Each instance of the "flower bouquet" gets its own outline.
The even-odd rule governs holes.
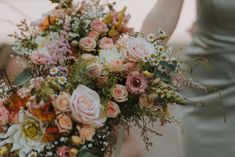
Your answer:
[[[172,56],[172,49],[162,43],[168,36],[161,30],[158,35],[151,34],[146,37],[127,26],[130,17],[126,12],[126,7],[119,12],[114,9],[115,3],[103,3],[98,0],[90,0],[75,4],[72,0],[51,0],[52,3],[56,3],[56,7],[40,19],[28,25],[25,19],[18,26],[20,31],[10,35],[16,39],[13,49],[23,60],[24,71],[15,78],[14,82],[8,86],[4,83],[0,82],[0,132],[0,155],[26,157],[60,157],[111,156],[112,152],[117,152],[121,144],[120,135],[124,131],[119,131],[119,138],[114,138],[113,133],[117,126],[127,129],[132,126],[136,126],[140,128],[147,149],[152,144],[148,137],[148,133],[160,134],[148,127],[149,123],[161,122],[163,124],[174,121],[167,111],[168,104],[185,104],[185,99],[180,96],[174,82],[174,77],[180,73],[180,63]]]

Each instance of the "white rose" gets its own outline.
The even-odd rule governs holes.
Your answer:
[[[102,126],[105,121],[106,121],[106,117],[102,116],[103,108],[100,103],[100,98],[98,94],[94,91],[83,85],[79,85],[75,91],[74,89],[72,96],[70,105],[71,105],[72,116],[75,120],[84,124],[88,124],[94,126]]]
[[[135,37],[130,37],[128,40],[127,45],[128,49],[127,56],[128,59],[136,61],[143,60],[145,56],[155,53],[155,49],[153,44],[150,43],[145,39],[141,37],[133,38]]]

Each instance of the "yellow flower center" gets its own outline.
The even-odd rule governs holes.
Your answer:
[[[32,140],[35,140],[37,138],[41,131],[40,130],[39,126],[38,125],[34,123],[29,123],[31,124],[26,124],[28,125],[24,126],[23,131],[26,137]]]

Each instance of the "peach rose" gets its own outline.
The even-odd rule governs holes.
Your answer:
[[[80,48],[86,51],[93,51],[95,48],[97,44],[96,43],[95,39],[90,37],[86,37],[82,38],[79,42]]]
[[[70,111],[70,102],[71,96],[68,94],[64,92],[63,92],[53,101],[53,105],[56,110],[56,112],[60,113],[62,112],[66,112]]]
[[[103,126],[104,122],[106,121],[106,117],[104,117],[102,113],[103,111],[103,109],[100,103],[100,98],[98,94],[94,91],[87,87],[83,85],[79,85],[73,92],[71,99],[70,107],[72,112],[73,119],[84,124],[88,124],[94,126]]]
[[[128,48],[127,58],[130,60],[136,61],[143,60],[145,56],[155,53],[155,50],[154,45],[148,42],[147,41],[147,40],[141,37],[133,38],[135,37],[130,37],[127,44]]]
[[[124,71],[127,72],[136,71],[138,68],[137,64],[135,63],[137,62],[127,62],[129,63],[125,63],[123,66]]]
[[[30,84],[37,90],[40,90],[41,88],[42,82],[43,84],[44,78],[42,77],[36,77],[38,78],[34,78],[30,80]]]
[[[87,70],[89,76],[92,77],[99,77],[101,75],[102,69],[102,65],[98,63],[93,63],[89,65],[88,65],[86,70]]]
[[[4,105],[0,102],[0,126],[4,126],[8,124],[10,115],[9,111],[4,107],[6,106],[2,106]]]
[[[108,102],[107,111],[107,116],[110,118],[116,118],[121,112],[119,107],[115,102],[111,101]]]
[[[99,47],[102,49],[111,49],[114,45],[113,39],[111,38],[104,37],[100,40]]]
[[[94,127],[87,125],[83,127],[80,131],[80,135],[81,139],[88,141],[91,141],[94,135],[95,135],[95,131],[96,131],[94,128]]]
[[[57,147],[56,154],[57,156],[60,157],[68,157],[68,156],[70,149],[70,148],[66,146],[62,146],[58,148]]]
[[[119,72],[123,71],[123,61],[121,59],[117,59],[112,62],[110,64],[109,70],[113,72]]]
[[[107,25],[103,22],[97,19],[96,19],[91,22],[91,26],[92,30],[93,30],[99,33],[106,33],[108,30]]]
[[[99,37],[99,33],[95,31],[92,31],[88,33],[87,36],[95,39],[96,41]]]
[[[143,108],[150,108],[154,106],[155,99],[154,96],[151,96],[149,95],[144,94],[140,96],[139,101],[139,106]]]
[[[64,114],[61,114],[57,116],[56,120],[56,124],[59,129],[59,132],[62,133],[67,133],[71,131],[72,129],[72,123],[71,118]]]
[[[128,93],[125,86],[117,84],[117,85],[114,86],[111,90],[112,97],[113,97],[115,101],[120,102],[124,102],[128,100]]]

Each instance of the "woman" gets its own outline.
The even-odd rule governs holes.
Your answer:
[[[195,108],[191,106],[188,106],[188,110],[183,119],[185,131],[183,135],[184,147],[184,157],[234,157],[235,151],[234,147],[235,143],[235,138],[234,134],[235,130],[235,70],[235,15],[234,17],[235,4],[235,0],[228,0],[224,1],[220,0],[197,0],[197,20],[193,35],[193,41],[186,50],[187,56],[191,58],[200,57],[208,60],[212,70],[208,71],[203,65],[198,65],[193,68],[193,72],[189,76],[196,81],[208,86],[213,87],[218,90],[213,90],[206,94],[205,92],[199,92],[195,90],[188,92],[187,97],[193,101],[206,104],[205,107]],[[142,32],[146,34],[154,32],[160,28],[164,29],[170,36],[175,28],[179,17],[183,2],[183,0],[158,0],[158,2],[148,16],[142,28]],[[227,124],[224,120],[224,116],[227,120]]]

